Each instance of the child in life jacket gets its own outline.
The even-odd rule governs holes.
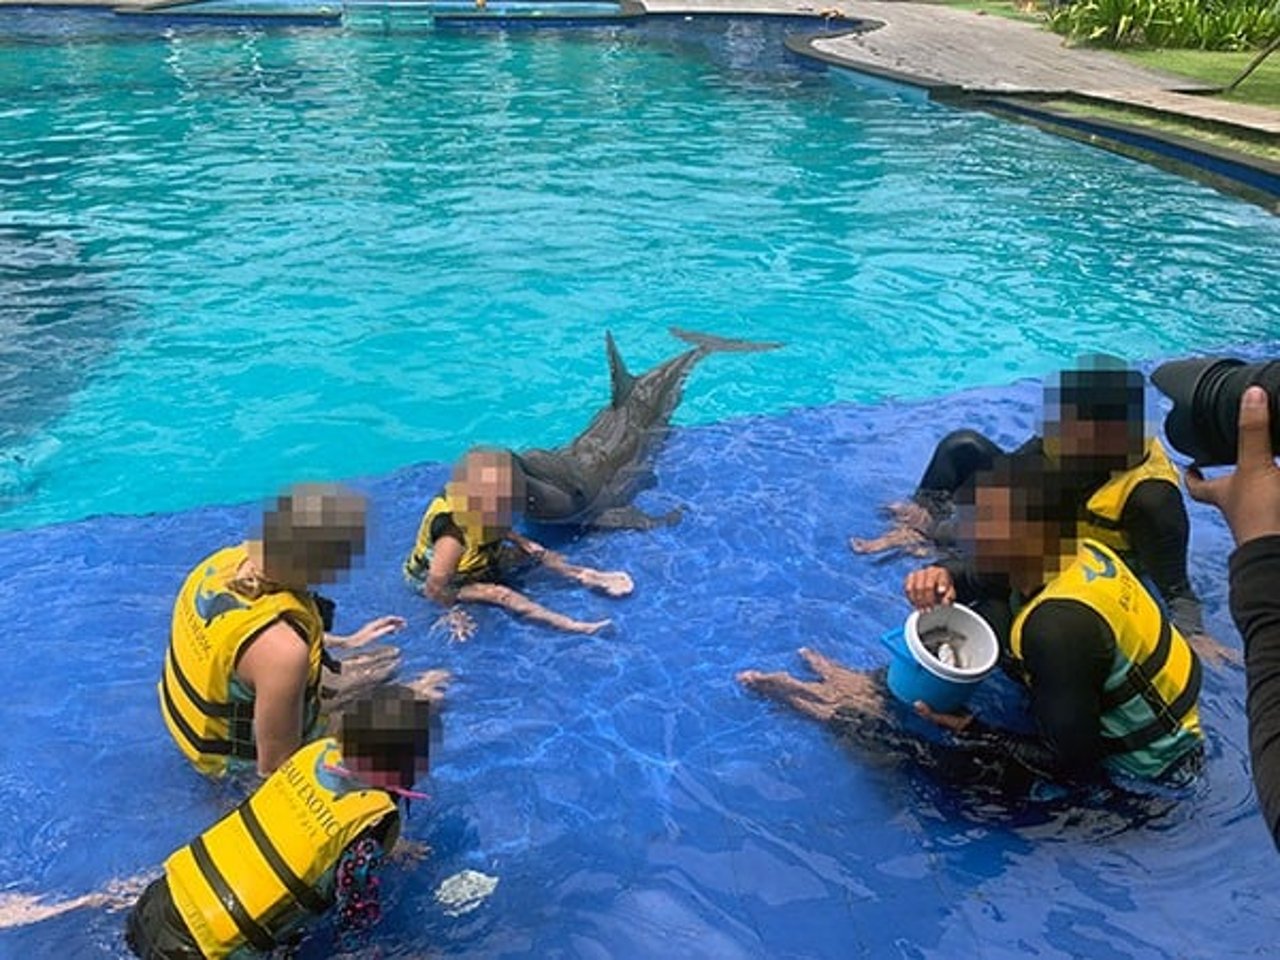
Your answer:
[[[399,839],[401,801],[426,798],[411,789],[428,771],[434,704],[403,685],[383,685],[347,705],[332,723],[335,735],[307,744],[293,754],[240,806],[165,861],[164,874],[144,890],[127,921],[126,943],[143,960],[262,957],[280,946],[298,943],[307,925],[323,914],[336,910],[341,948],[348,949],[380,916],[378,870]]]
[[[450,610],[443,619],[456,640],[466,640],[475,632],[474,622],[456,603],[460,601],[489,603],[565,631],[592,634],[610,626],[611,620],[584,621],[547,609],[506,583],[521,569],[534,564],[614,597],[629,595],[634,585],[625,572],[605,572],[570,564],[560,554],[546,549],[512,528],[524,505],[523,474],[515,465],[510,451],[478,448],[468,452],[456,466],[444,490],[431,500],[423,517],[414,547],[404,565],[404,574],[411,587]]]

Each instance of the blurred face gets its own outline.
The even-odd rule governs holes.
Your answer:
[[[1041,582],[1057,560],[1061,546],[1052,526],[1042,521],[1027,519],[1027,505],[1015,502],[1015,497],[1023,496],[1022,492],[1012,490],[1006,485],[993,484],[976,487],[974,507],[962,511],[962,533],[978,571],[984,574],[1006,574],[1020,582]]]
[[[498,535],[510,529],[519,510],[514,493],[515,483],[513,463],[510,456],[502,453],[474,452],[467,455],[454,472],[453,478],[447,486],[447,494],[452,502],[459,505],[467,521],[481,525],[487,533]]]
[[[364,783],[372,787],[384,789],[411,789],[417,783],[426,777],[429,772],[429,759],[425,756],[418,756],[414,758],[413,783],[405,783],[399,769],[388,769],[385,762],[380,763],[379,758],[348,754],[345,758],[346,767]]]
[[[1136,456],[1140,457],[1144,451],[1144,431],[1141,419],[1135,421],[1119,419],[1089,419],[1081,416],[1078,408],[1072,404],[1064,404],[1059,408],[1057,417],[1048,417],[1045,426],[1045,436],[1051,450],[1064,460],[1081,460],[1096,458],[1103,463],[1128,462]]]
[[[270,578],[286,585],[302,587],[333,582],[364,554],[366,533],[366,505],[363,497],[353,492],[326,485],[300,485],[278,498],[273,508],[266,511],[263,518],[263,556],[265,572]]]

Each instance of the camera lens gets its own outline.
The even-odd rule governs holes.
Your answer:
[[[1252,364],[1236,359],[1199,358],[1165,363],[1152,372],[1152,380],[1158,389],[1173,401],[1173,408],[1166,418],[1165,430],[1171,444],[1200,465],[1234,464],[1237,455],[1239,406],[1244,389],[1252,385],[1260,385],[1266,390],[1270,403],[1270,428],[1273,454],[1280,449],[1280,361]]]

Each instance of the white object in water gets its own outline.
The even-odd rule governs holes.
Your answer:
[[[481,905],[492,893],[498,884],[500,878],[489,876],[477,871],[466,869],[443,880],[434,894],[436,901],[442,905],[445,914],[452,917],[461,916],[472,911]]]
[[[942,643],[937,650],[937,658],[939,662],[946,666],[951,667],[957,666],[956,654],[952,647],[949,643]]]

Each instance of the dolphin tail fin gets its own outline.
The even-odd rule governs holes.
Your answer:
[[[781,342],[765,342],[726,338],[690,331],[670,326],[669,331],[672,335],[706,353],[723,352],[754,353],[777,349],[785,345]]]
[[[606,346],[610,370],[612,393],[611,405],[616,409],[624,404],[631,391],[636,379],[627,369],[610,332],[606,332]]]

